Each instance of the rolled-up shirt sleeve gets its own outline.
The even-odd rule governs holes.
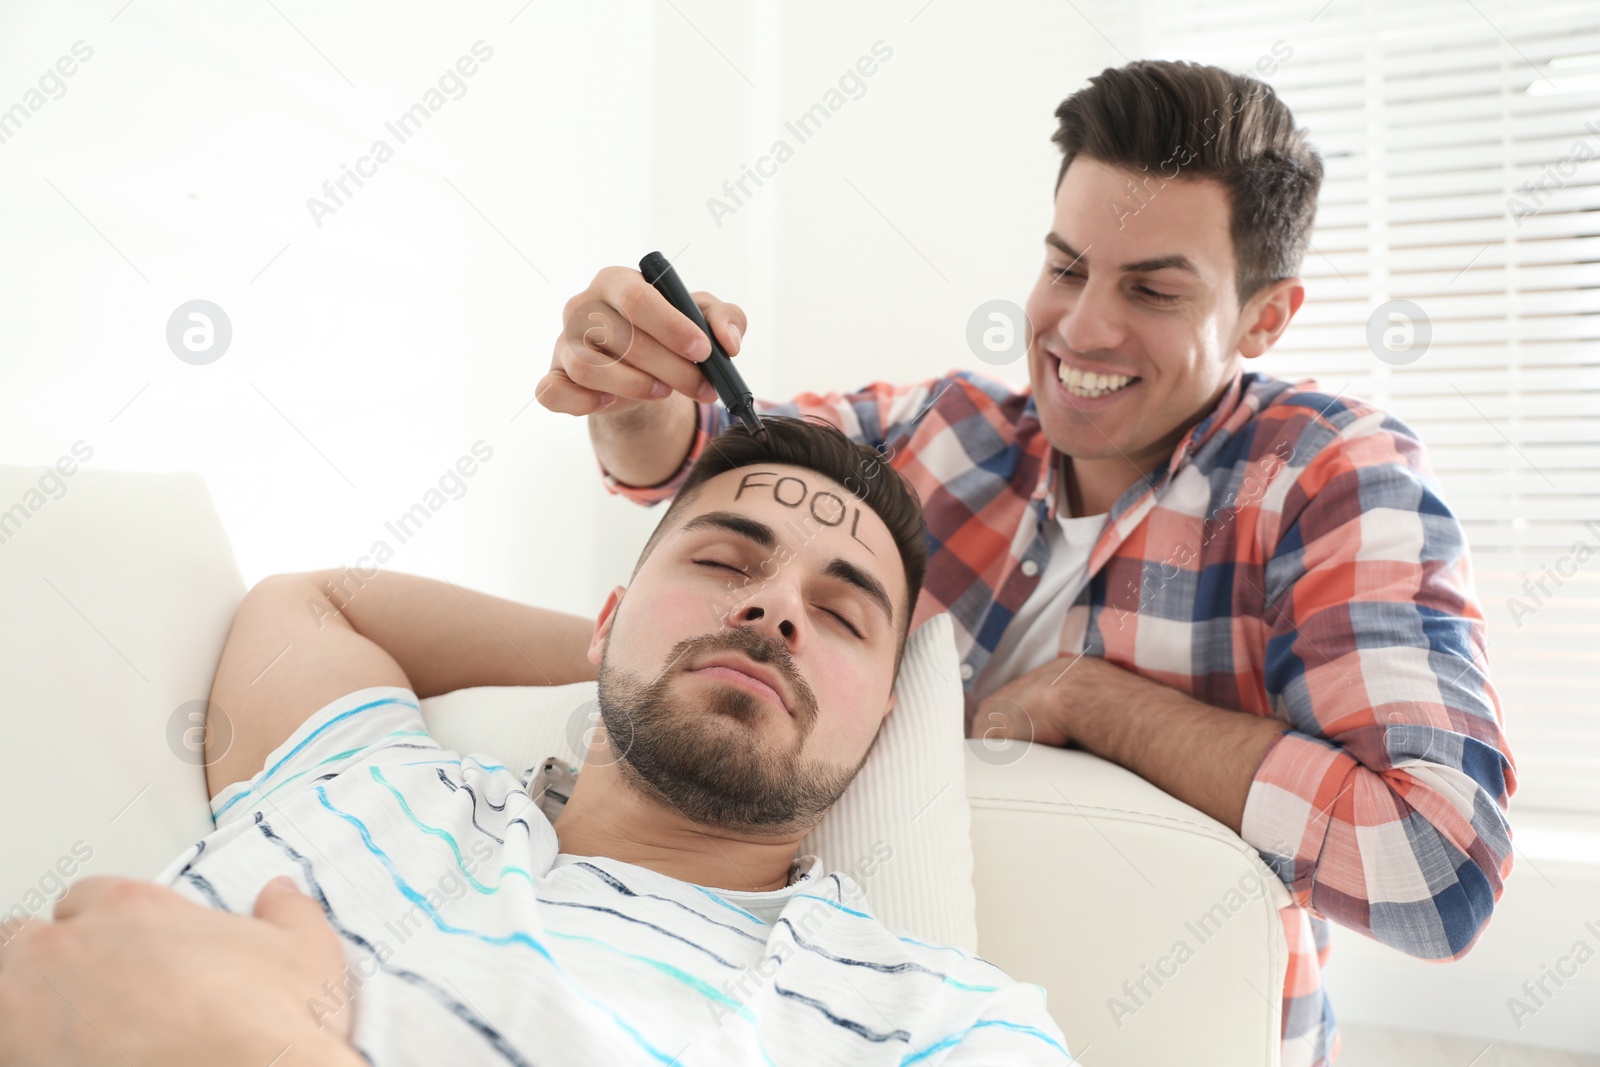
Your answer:
[[[1283,499],[1277,544],[1265,567],[1265,685],[1278,715],[1293,727],[1274,741],[1251,780],[1240,833],[1276,871],[1301,905],[1417,958],[1452,959],[1464,954],[1482,933],[1513,863],[1507,803],[1517,781],[1497,695],[1488,677],[1484,621],[1476,600],[1464,532],[1438,494],[1417,442],[1404,428],[1380,415],[1347,426],[1304,467]]]

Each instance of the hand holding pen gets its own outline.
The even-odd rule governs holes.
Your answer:
[[[660,252],[649,252],[641,261],[640,268],[643,275],[674,307],[693,321],[711,343],[711,353],[699,366],[731,414],[738,418],[750,433],[763,434],[761,421],[755,410],[753,395],[729,357],[718,344],[709,326],[670,262]]]
[[[719,396],[699,365],[711,355],[711,338],[687,315],[673,306],[638,270],[622,267],[603,268],[588,286],[565,304],[563,330],[556,340],[550,371],[537,383],[536,398],[548,410],[578,416],[619,413],[663,400],[675,393],[700,402],[715,403]],[[706,292],[693,293],[692,304],[701,312],[718,346],[730,356],[737,356],[748,321],[743,310]]]

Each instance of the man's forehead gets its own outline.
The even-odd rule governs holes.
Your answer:
[[[892,545],[892,538],[880,516],[853,491],[818,471],[788,464],[775,463],[747,466],[720,473],[703,483],[691,510],[697,512],[714,509],[760,511],[787,521],[779,535],[804,530],[808,536],[832,529],[851,536],[874,556],[881,555],[880,539]]]
[[[748,466],[721,473],[703,483],[679,524],[680,532],[718,525],[696,521],[708,513],[746,515],[771,532],[774,549],[780,544],[798,554],[808,546],[832,556],[849,556],[879,576],[898,585],[904,582],[903,567],[893,538],[882,518],[856,493],[818,471],[786,464],[777,463]]]
[[[1225,184],[1213,177],[1184,177],[1181,172],[1130,169],[1080,155],[1069,167],[1058,190],[1052,232],[1094,269],[1122,269],[1127,265],[1181,256],[1202,268],[1226,273],[1232,266],[1231,204]]]

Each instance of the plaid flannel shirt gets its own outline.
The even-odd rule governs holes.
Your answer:
[[[1284,882],[1296,902],[1281,909],[1290,958],[1283,1001],[1283,1064],[1332,1064],[1340,1041],[1322,986],[1330,918],[1413,956],[1441,961],[1464,955],[1489,919],[1513,860],[1506,804],[1516,781],[1497,696],[1488,679],[1484,629],[1463,531],[1440,497],[1419,441],[1407,426],[1373,406],[1251,372],[1237,376],[1214,410],[1179,442],[1169,462],[1129,488],[1115,503],[1088,565],[1088,579],[1066,618],[1059,651],[1094,655],[1216,707],[1277,718],[1291,726],[1268,749],[1248,790],[1240,834]],[[971,687],[1050,561],[1041,525],[1054,520],[1056,453],[1042,433],[1031,391],[955,370],[944,377],[899,387],[879,382],[851,394],[803,394],[790,403],[757,402],[761,414],[819,416],[879,452],[914,485],[925,505],[930,562],[912,626],[943,610],[953,615],[965,684]],[[725,407],[701,404],[698,435],[682,470],[658,487],[629,489],[606,475],[607,488],[646,505],[671,497],[708,440],[731,422]]]

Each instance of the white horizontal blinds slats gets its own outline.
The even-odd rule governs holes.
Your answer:
[[[1562,0],[1512,4],[1492,0],[1286,4],[1241,0],[1144,4],[1145,54],[1213,63],[1262,78],[1274,86],[1323,155],[1325,172],[1312,248],[1302,267],[1308,299],[1282,342],[1257,365],[1281,377],[1317,379],[1326,390],[1374,400],[1413,427],[1426,442],[1437,479],[1473,545],[1475,581],[1490,625],[1491,663],[1520,769],[1518,805],[1600,813],[1600,348],[1600,4]],[[1368,317],[1391,299],[1421,306],[1432,333],[1428,349],[1410,365],[1380,359],[1368,345]]]

